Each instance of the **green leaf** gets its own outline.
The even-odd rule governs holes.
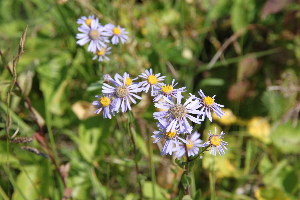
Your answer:
[[[100,138],[102,134],[102,129],[98,127],[102,125],[100,124],[104,123],[108,119],[101,119],[100,123],[99,122],[99,118],[95,117],[94,118],[90,118],[84,121],[79,125],[78,136],[80,142],[78,144],[79,150],[83,157],[89,162],[90,162],[95,158],[97,149],[99,145],[99,138]]]
[[[38,190],[39,192],[40,182],[40,177],[38,174],[39,166],[27,166],[29,167],[24,167],[24,171],[21,172],[18,176],[16,181],[19,189],[22,191],[20,191],[26,198],[27,199],[38,199],[39,197]],[[12,200],[24,200],[24,199],[20,194],[18,190],[15,190],[12,197]]]
[[[202,193],[200,189],[198,189],[195,194],[193,200],[201,200]]]
[[[64,106],[68,102],[66,99],[66,88],[68,85],[70,80],[67,78],[68,74],[68,69],[66,68],[66,64],[69,59],[71,55],[69,53],[65,53],[47,63],[40,65],[37,69],[38,74],[40,79],[40,87],[43,93],[45,99],[45,103],[51,111],[51,112],[55,114],[62,115]]]
[[[208,17],[212,20],[216,20],[228,14],[228,9],[229,11],[232,4],[232,0],[218,0],[212,7],[211,4],[211,0],[209,3],[209,7],[206,8],[211,10],[208,13]]]
[[[152,185],[153,187],[153,183],[150,181],[145,181],[142,187],[143,187],[142,191],[143,189],[143,194],[145,198],[152,199],[154,198],[153,190]],[[155,197],[157,200],[161,200],[166,199],[167,193],[168,192],[159,186],[160,185],[154,184]]]
[[[286,154],[295,153],[300,153],[300,147],[299,149],[300,143],[300,124],[298,123],[299,124],[295,127],[294,128],[291,120],[287,122],[288,123],[278,125],[272,133],[271,135],[271,139],[274,144],[281,152]]]
[[[287,200],[290,198],[286,198],[282,190],[278,188],[274,187],[266,187],[262,188],[259,188],[255,195],[258,200]]]
[[[181,182],[184,188],[185,189],[186,189],[190,186],[191,182],[191,178],[185,174],[182,176]]]
[[[206,78],[202,80],[201,79],[200,86],[200,87],[211,86],[223,86],[225,82],[224,83],[224,79],[216,78]]]
[[[233,1],[233,5],[231,11],[231,17],[232,27],[235,32],[236,32],[245,27],[249,24],[251,23],[255,16],[255,4],[254,0],[235,0],[237,1]]]
[[[183,169],[184,169],[185,163],[187,163],[181,160],[176,158],[175,161],[176,164]]]
[[[140,161],[142,157],[142,155],[140,151],[139,152],[138,150],[134,156],[134,160],[136,163]]]
[[[192,200],[192,197],[190,195],[187,195],[183,196],[182,200]]]

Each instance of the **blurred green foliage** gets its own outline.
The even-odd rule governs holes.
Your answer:
[[[72,199],[140,199],[138,182],[142,183],[142,193],[145,199],[210,199],[214,191],[216,199],[252,200],[299,199],[300,169],[299,154],[300,136],[299,113],[300,109],[299,90],[300,27],[299,22],[300,7],[298,1],[236,0],[135,1],[49,0],[43,1],[1,0],[0,5],[0,52],[1,56],[0,75],[0,127],[0,199],[61,199],[71,194]],[[216,126],[226,132],[225,140],[229,143],[227,153],[221,157],[214,157],[206,153],[203,160],[194,162],[192,177],[181,177],[183,172],[169,156],[162,157],[156,144],[152,145],[151,134],[156,128],[152,115],[154,108],[152,103],[140,103],[133,109],[137,119],[133,122],[134,138],[139,153],[135,153],[125,124],[126,115],[118,115],[111,120],[92,115],[94,109],[90,104],[101,91],[101,75],[128,72],[133,78],[148,68],[167,76],[166,82],[170,84],[174,77],[181,87],[186,86],[189,93],[196,94],[200,88],[209,96],[216,95],[217,102],[232,110],[237,120],[227,123],[219,121],[211,125],[204,124],[197,127],[203,138]],[[102,24],[111,23],[125,27],[130,37],[126,44],[114,48],[109,62],[100,63],[92,60],[93,55],[83,47],[76,45],[77,18],[95,14]],[[9,93],[12,77],[7,68],[12,68],[12,60],[16,58],[20,39],[27,24],[28,28],[23,54],[17,64],[17,80],[23,93],[15,86],[13,92]],[[26,145],[50,155],[49,159],[20,149],[21,144],[12,144],[9,137],[18,129],[18,136],[34,137],[34,142]],[[35,119],[25,99],[30,99],[39,122],[35,124]],[[8,112],[13,122],[7,135],[4,127],[8,119]],[[186,184],[191,184],[191,196],[183,195]],[[139,174],[134,170],[137,161],[140,169]],[[251,118],[259,116],[257,120],[250,124]],[[12,97],[7,104],[7,94]],[[268,140],[261,140],[262,135]]]

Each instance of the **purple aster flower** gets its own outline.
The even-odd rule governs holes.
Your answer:
[[[111,114],[114,115],[115,115],[114,107],[112,99],[112,96],[110,95],[100,97],[100,96],[97,95],[95,96],[101,100],[93,101],[92,105],[93,104],[97,109],[94,113],[99,114],[102,110],[103,112],[103,118],[107,118],[111,119]]]
[[[98,19],[97,20],[99,19],[94,17],[96,16],[93,15],[91,15],[87,17],[85,16],[83,16],[78,19],[76,23],[79,24],[83,25],[84,24],[88,25],[89,27],[91,24],[92,20]]]
[[[104,31],[104,27],[100,24],[98,23],[98,19],[94,19],[96,20],[92,20],[90,26],[89,26],[86,24],[84,24],[77,29],[81,32],[83,33],[79,33],[76,35],[76,39],[79,39],[76,43],[82,46],[87,43],[90,42],[89,46],[88,47],[88,51],[95,53],[97,49],[102,49],[102,47],[106,48],[106,44],[104,43],[109,43],[109,40],[104,36],[108,36],[106,32]]]
[[[205,96],[201,89],[199,92],[198,92],[201,97],[202,98],[197,98],[200,102],[203,107],[200,109],[206,114],[202,115],[201,120],[203,121],[206,115],[211,122],[212,122],[211,110],[212,112],[213,110],[215,114],[220,118],[225,114],[221,109],[221,107],[224,107],[224,105],[218,104],[214,102],[215,98],[214,100],[215,94],[213,97]],[[199,115],[198,117],[200,117]]]
[[[189,142],[185,144],[181,143],[180,142],[179,147],[176,154],[176,157],[180,158],[186,154],[186,149],[187,151],[188,157],[194,156],[198,154],[200,146],[201,147],[203,147],[202,140],[198,137],[200,137],[200,135],[197,131],[192,134],[187,136],[186,141]]]
[[[111,83],[115,85],[115,87],[112,86],[107,84],[108,83],[103,83],[102,90],[103,88],[102,92],[106,94],[110,94],[114,96],[115,97],[113,101],[114,101],[115,111],[118,112],[121,106],[121,112],[126,112],[128,109],[131,110],[130,102],[134,103],[135,104],[137,103],[134,98],[139,99],[143,99],[139,96],[135,94],[143,90],[143,88],[139,88],[139,84],[133,84],[132,80],[134,79],[129,78],[129,74],[125,72],[123,76],[123,77],[118,74],[115,75],[114,79],[110,80],[110,84]]]
[[[163,109],[167,109],[167,111],[154,112],[153,116],[161,122],[164,121],[168,122],[168,126],[166,131],[169,132],[169,131],[174,132],[176,127],[179,126],[179,129],[180,133],[191,133],[192,129],[187,119],[188,119],[195,123],[199,124],[201,123],[201,119],[192,116],[191,114],[194,114],[199,115],[203,114],[202,111],[197,110],[200,106],[200,104],[198,100],[194,100],[194,98],[192,97],[188,98],[184,104],[181,104],[183,97],[180,92],[178,92],[176,98],[176,103],[166,98],[164,102],[155,103],[155,107]]]
[[[93,58],[93,60],[98,59],[99,62],[101,62],[105,59],[109,61],[110,60],[106,55],[110,54],[111,53],[110,49],[111,51],[111,47],[107,47],[107,48],[102,47],[100,51],[99,48],[96,52],[96,54]]]
[[[119,39],[122,43],[123,44],[128,38],[129,37],[125,34],[129,34],[127,33],[129,32],[125,31],[125,28],[121,28],[120,26],[116,26],[112,24],[106,24],[105,27],[105,31],[109,34],[107,35],[112,36],[112,39],[111,40],[114,45],[119,43]]]
[[[117,79],[122,82],[123,82],[124,78],[125,80],[127,85],[136,84],[140,84],[137,82],[133,82],[138,79],[138,77],[136,78],[131,79],[129,74],[125,72],[123,76],[122,76],[118,74],[116,74],[114,78],[117,80]]]
[[[210,154],[216,156],[216,151],[218,151],[220,155],[221,155],[225,154],[225,150],[227,150],[226,145],[228,145],[228,143],[222,140],[224,134],[226,134],[222,131],[219,136],[218,134],[217,136],[217,130],[215,127],[215,134],[211,134],[211,130],[209,133],[209,137],[208,141],[203,144],[205,146],[209,146],[211,147]]]
[[[187,87],[183,87],[178,89],[174,89],[174,87],[178,84],[176,83],[174,78],[171,85],[169,85],[163,84],[155,86],[153,92],[152,91],[152,96],[155,96],[153,100],[154,102],[158,102],[161,98],[166,99],[173,100],[172,97],[176,97],[177,93],[179,92],[183,92],[187,91],[184,89]]]
[[[164,146],[161,153],[162,155],[166,155],[168,154],[172,155],[172,153],[178,149],[181,143],[180,141],[185,142],[183,143],[189,144],[188,142],[179,136],[177,126],[176,129],[173,131],[167,131],[167,129],[168,123],[164,122],[160,123],[157,123],[158,128],[159,126],[159,131],[154,131],[154,133],[155,134],[150,137],[155,138],[157,139],[152,143],[156,143],[163,138],[165,138],[165,141]]]
[[[151,86],[151,94],[153,97],[152,93],[154,89],[154,87],[162,86],[164,84],[159,81],[164,81],[164,80],[166,76],[161,76],[160,78],[160,73],[156,74],[153,74],[152,69],[148,70],[150,71],[146,70],[145,69],[145,73],[142,73],[139,77],[147,79],[144,81],[140,82],[141,86],[144,87],[144,91],[147,93]]]

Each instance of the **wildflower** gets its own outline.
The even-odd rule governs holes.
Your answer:
[[[151,95],[155,86],[160,86],[164,84],[159,82],[164,80],[166,76],[161,76],[160,78],[160,73],[156,74],[153,74],[152,69],[148,70],[150,71],[146,70],[145,69],[145,73],[143,73],[138,77],[144,78],[147,80],[143,81],[140,83],[143,88],[144,86],[144,90],[147,94],[151,86]]]
[[[99,114],[103,109],[103,118],[110,118],[111,120],[111,114],[115,115],[114,114],[114,108],[112,95],[108,95],[100,97],[100,96],[97,95],[95,96],[101,100],[93,101],[92,105],[93,104],[96,108],[99,108],[93,113]]]
[[[121,108],[122,112],[126,112],[128,108],[130,110],[131,110],[130,101],[135,104],[136,104],[136,102],[133,98],[140,99],[141,99],[141,97],[135,94],[144,90],[142,89],[144,88],[139,88],[139,84],[133,84],[133,79],[129,78],[129,74],[125,72],[123,76],[123,77],[118,74],[115,75],[114,79],[111,79],[110,82],[111,83],[115,85],[115,87],[112,86],[107,84],[108,83],[103,83],[102,90],[103,88],[102,92],[106,94],[110,94],[115,96],[114,101],[115,110],[117,113],[121,106]]]
[[[154,112],[153,116],[161,122],[164,121],[168,122],[167,131],[168,133],[169,131],[173,132],[175,131],[175,127],[178,126],[181,133],[185,132],[190,133],[191,133],[192,129],[187,119],[188,119],[195,123],[199,124],[201,123],[201,119],[192,116],[191,114],[195,114],[199,115],[203,114],[201,111],[197,110],[200,106],[199,101],[197,100],[193,100],[194,98],[192,97],[188,98],[184,104],[181,104],[183,97],[179,91],[176,96],[176,103],[168,99],[165,99],[165,102],[157,103],[155,103],[155,107],[163,109],[167,109],[166,111]]]
[[[94,17],[96,16],[92,15],[87,17],[85,16],[83,16],[78,19],[76,23],[79,24],[83,25],[84,24],[88,25],[86,26],[91,26],[92,19],[93,20],[97,20],[99,19]]]
[[[212,113],[212,119],[215,120],[224,125],[229,125],[237,122],[238,120],[237,118],[232,111],[233,110],[231,110],[227,108],[223,108],[222,111],[224,112],[224,116],[221,117],[223,118],[219,118],[215,113]]]
[[[185,88],[187,87],[183,87],[178,89],[174,89],[174,87],[179,83],[175,83],[175,79],[174,78],[171,85],[169,85],[163,84],[155,86],[153,91],[152,96],[155,96],[153,100],[155,102],[159,101],[161,98],[166,99],[172,100],[172,97],[176,97],[177,93],[180,92],[185,92]]]
[[[97,50],[96,53],[97,54],[93,57],[93,61],[94,60],[98,58],[98,61],[101,62],[105,59],[104,58],[109,61],[110,60],[106,55],[110,54],[111,53],[110,49],[111,51],[111,47],[107,47],[107,48],[102,47],[101,50]]]
[[[216,133],[217,129],[215,127],[215,134],[211,134],[211,130],[209,133],[209,137],[208,141],[203,144],[205,146],[209,146],[211,147],[210,154],[216,156],[216,151],[217,149],[220,155],[221,155],[225,154],[225,150],[227,150],[226,145],[228,145],[228,143],[222,140],[223,136],[225,133],[222,131],[219,136]]]
[[[128,84],[128,86],[132,84],[140,84],[137,82],[133,82],[138,79],[138,77],[136,78],[131,79],[129,76],[129,74],[125,72],[123,76],[123,78],[121,75],[117,74],[115,75],[115,79],[117,79],[122,82],[125,78],[126,84],[127,86]]]
[[[179,146],[178,150],[175,156],[179,158],[182,157],[186,152],[187,149],[187,153],[188,157],[194,156],[198,154],[200,146],[201,147],[203,147],[202,141],[203,140],[199,139],[200,135],[197,131],[192,134],[187,136],[186,141],[190,144],[186,144],[180,143]]]
[[[212,123],[212,119],[211,110],[220,118],[224,115],[224,113],[221,109],[221,107],[224,107],[224,105],[221,105],[214,102],[215,98],[214,100],[215,94],[213,97],[205,96],[201,89],[199,92],[198,92],[201,97],[202,98],[196,98],[199,99],[203,107],[202,107],[201,111],[204,111],[205,114],[201,116],[202,122],[204,119],[206,115]]]
[[[76,39],[79,39],[76,43],[82,46],[87,43],[90,42],[89,46],[88,47],[88,51],[95,53],[97,49],[102,49],[102,47],[106,48],[106,44],[104,44],[109,42],[109,40],[104,36],[108,36],[106,32],[104,31],[104,27],[100,24],[98,23],[98,19],[94,19],[96,20],[92,20],[90,26],[89,26],[86,24],[84,24],[77,29],[81,32],[83,33],[79,33],[76,35]]]
[[[153,131],[154,135],[150,136],[153,138],[157,138],[156,139],[153,143],[157,143],[160,139],[165,138],[165,143],[161,153],[163,155],[171,154],[170,155],[179,148],[180,141],[185,142],[183,143],[189,144],[186,140],[180,137],[178,133],[179,133],[178,128],[177,126],[174,131],[167,131],[167,129],[168,123],[164,122],[160,122],[162,123],[157,123],[157,127],[158,126],[160,130],[158,131]],[[174,146],[175,144],[175,148]]]
[[[112,39],[111,40],[114,45],[119,43],[119,39],[122,43],[123,44],[128,38],[129,37],[125,34],[129,34],[127,33],[129,32],[125,31],[125,28],[121,28],[120,26],[116,26],[112,24],[106,24],[105,27],[105,29],[109,36],[112,36]]]

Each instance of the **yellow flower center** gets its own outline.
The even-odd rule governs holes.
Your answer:
[[[187,149],[192,149],[194,145],[192,141],[191,140],[186,140],[190,143],[188,144],[186,144]]]
[[[116,26],[113,30],[113,32],[115,35],[119,35],[121,32],[122,31],[118,28]]]
[[[166,94],[171,94],[172,90],[173,92],[173,87],[170,85],[164,85],[166,86],[162,86],[161,91]]]
[[[212,135],[211,137],[210,135],[210,140],[209,138],[211,145],[216,147],[220,145],[222,141],[222,139],[218,138],[220,137],[216,135]]]
[[[92,29],[91,31],[90,29],[88,36],[91,38],[89,39],[95,40],[99,39],[100,35],[98,31],[98,30]]]
[[[100,101],[101,104],[105,107],[111,104],[109,103],[111,102],[109,98],[105,97],[102,97]]]
[[[167,138],[167,139],[171,139],[175,137],[177,133],[176,131],[173,132],[169,131],[171,132],[166,132],[165,134]]]
[[[129,86],[132,84],[132,78],[131,80],[128,76],[128,78],[126,78],[126,80],[125,84]]]
[[[148,76],[148,82],[152,85],[156,84],[158,81],[157,77],[155,75],[152,75]]]
[[[203,103],[207,106],[212,106],[214,102],[214,99],[208,96],[207,95],[204,99],[203,97]]]
[[[97,53],[97,55],[101,56],[105,54],[105,48],[101,48],[101,51],[98,50]]]
[[[86,23],[89,27],[91,25],[92,19],[86,19]]]

